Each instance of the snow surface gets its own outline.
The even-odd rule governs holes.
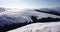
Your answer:
[[[60,22],[51,22],[49,23],[35,23],[28,25],[27,25],[23,27],[22,27],[12,30],[6,32],[60,32]]]
[[[2,19],[3,20],[7,20],[5,21],[1,21],[0,24],[1,25],[12,23],[22,23],[26,21],[29,22],[31,20],[31,16],[38,16],[38,20],[40,18],[49,17],[56,18],[60,18],[60,16],[50,14],[39,12],[38,12],[33,9],[25,9],[21,10],[17,9],[6,9],[6,11],[2,12],[0,12],[0,17],[2,17],[0,20]],[[9,17],[9,19],[6,18]]]

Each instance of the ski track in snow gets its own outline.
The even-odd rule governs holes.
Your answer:
[[[12,30],[6,32],[60,32],[60,22],[51,22],[49,23],[35,23],[28,25],[27,25],[23,27],[22,27]]]

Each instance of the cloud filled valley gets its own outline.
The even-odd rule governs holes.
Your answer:
[[[54,9],[47,9],[45,8],[40,10],[40,9],[23,9],[23,10],[19,10],[20,9],[0,8],[0,26],[4,26],[5,24],[8,24],[9,25],[9,24],[13,24],[13,23],[24,23],[27,22],[28,24],[29,22],[33,22],[35,18],[34,18],[35,15],[37,18],[36,19],[40,19],[39,21],[41,21],[41,19],[45,18],[44,19],[51,19],[52,21],[51,21],[52,22],[52,21],[60,21],[60,16],[59,15],[54,14],[55,12],[54,13],[51,13],[50,11],[55,11],[56,9],[54,10]],[[59,12],[60,12],[60,10],[55,13],[59,13],[60,14]],[[52,20],[52,17],[54,20]],[[56,20],[56,19],[59,19],[59,20]],[[35,21],[38,22],[38,20]],[[33,18],[31,18],[33,16]],[[48,20],[47,21],[49,22]],[[47,12],[49,12],[47,13]],[[43,22],[45,21],[45,20]],[[48,11],[49,10],[49,11]],[[42,12],[41,12],[42,11]],[[49,18],[50,17],[50,18]]]

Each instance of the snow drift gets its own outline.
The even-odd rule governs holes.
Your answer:
[[[22,27],[12,30],[6,32],[60,32],[60,22],[52,22],[48,23],[36,23],[24,26],[25,27]]]

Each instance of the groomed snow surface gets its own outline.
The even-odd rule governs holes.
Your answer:
[[[27,25],[23,27],[22,27],[9,31],[6,32],[60,32],[60,22],[52,22],[48,23],[35,23]]]

